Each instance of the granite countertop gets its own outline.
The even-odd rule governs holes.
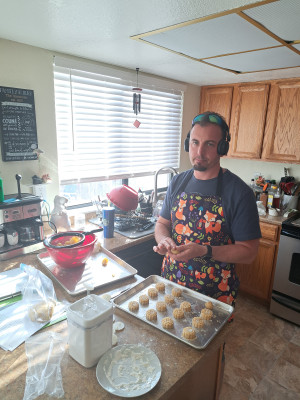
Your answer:
[[[232,324],[226,324],[205,350],[197,350],[119,309],[114,308],[115,321],[122,321],[125,326],[124,330],[117,333],[118,339],[118,344],[138,343],[147,347],[156,353],[161,363],[162,369],[161,379],[153,390],[147,394],[143,395],[143,399],[155,400],[160,399],[177,399],[177,393],[188,380],[191,375],[196,371],[198,376],[205,372],[212,361],[214,366],[219,362],[221,351],[225,338],[232,328]],[[107,392],[98,384],[94,367],[88,369],[83,367],[70,357],[67,346],[61,365],[65,399],[94,399],[109,400],[117,397]],[[0,400],[19,400],[23,398],[26,381],[27,361],[24,343],[12,352],[5,351],[0,348],[1,370],[0,379]],[[19,267],[20,261],[40,269],[41,267],[37,258],[37,254],[30,254],[1,262],[0,272],[10,269]],[[54,280],[54,286],[58,300],[65,300],[73,302],[83,296],[70,296]],[[67,338],[67,321],[63,321],[45,329],[60,333]],[[130,283],[134,284],[144,279],[136,275],[125,282],[113,285],[104,289],[107,291]],[[122,239],[116,235],[114,239],[109,239],[110,248],[113,249],[128,245],[128,243],[122,243]],[[104,290],[96,289],[93,293],[102,294]],[[50,399],[50,396],[43,395],[38,399]],[[104,240],[100,237],[100,242],[107,245]],[[213,382],[210,387],[214,388],[216,384]],[[207,396],[206,398],[212,399],[216,397]],[[215,373],[211,379],[215,379]],[[194,396],[198,396],[197,391]],[[217,389],[209,389],[212,391]]]

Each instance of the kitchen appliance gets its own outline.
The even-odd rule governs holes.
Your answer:
[[[21,193],[20,186],[21,175],[16,175],[18,187],[18,193],[6,195],[4,197],[4,201],[0,203],[0,230],[2,234],[5,234],[5,240],[4,244],[0,249],[0,260],[4,260],[12,258],[19,255],[29,253],[43,248],[43,243],[44,235],[43,224],[41,216],[41,206],[40,204],[42,200],[40,197],[27,193]]]
[[[282,227],[277,258],[270,308],[270,312],[294,323],[300,325],[300,214],[298,213],[282,223]]]

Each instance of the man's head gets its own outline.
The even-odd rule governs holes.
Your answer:
[[[201,126],[206,126],[210,124],[214,124],[220,126],[222,133],[222,137],[218,145],[218,155],[222,156],[226,155],[228,151],[230,139],[229,128],[225,120],[220,114],[208,111],[198,115],[194,118],[192,122],[192,126],[191,131],[194,126],[198,124]],[[185,151],[189,152],[189,142],[191,130],[187,136],[185,140],[184,147]]]
[[[208,170],[213,171],[219,169],[220,161],[220,157],[227,154],[230,138],[227,124],[221,116],[215,113],[207,112],[197,116],[193,119],[191,131],[189,133],[185,143],[185,149],[189,152],[190,160],[195,171],[199,171],[203,172]]]

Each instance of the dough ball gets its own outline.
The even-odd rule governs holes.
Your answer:
[[[208,309],[213,310],[213,303],[210,301],[209,301],[205,303],[205,307]]]
[[[151,286],[148,290],[148,294],[150,298],[156,298],[158,295],[158,290],[156,288],[152,287]]]
[[[157,319],[157,314],[156,310],[152,309],[148,309],[150,310],[147,310],[146,315],[146,319],[150,321],[156,321]]]
[[[130,301],[128,305],[128,308],[131,312],[135,312],[139,310],[139,303],[136,301]]]
[[[156,304],[156,310],[160,312],[165,312],[167,308],[166,305],[166,303],[162,301],[158,301]]]
[[[144,306],[145,306],[149,305],[149,297],[147,295],[143,294],[144,295],[140,295],[139,298],[139,303]]]
[[[44,322],[48,322],[52,317],[56,303],[53,299],[49,301],[43,301],[36,304],[30,307],[28,311],[29,316],[32,322],[40,322],[40,323]]]
[[[192,340],[196,338],[196,334],[195,330],[191,327],[185,327],[182,332],[182,336],[186,339]]]
[[[125,327],[124,323],[120,321],[116,321],[118,322],[113,323],[113,332],[120,331],[124,329]]]
[[[166,295],[165,295],[164,299],[167,304],[173,304],[174,302],[175,301],[173,296],[168,294]]]
[[[187,301],[183,301],[180,305],[180,308],[185,312],[190,312],[191,310],[191,303]]]
[[[158,291],[162,293],[166,292],[165,291],[165,286],[164,282],[157,282],[155,286]]]
[[[174,327],[174,323],[172,319],[170,317],[166,317],[162,319],[162,327],[165,329],[172,329]]]
[[[172,289],[172,295],[175,297],[180,297],[182,294],[182,289],[178,288],[176,288],[176,287]]]
[[[208,309],[209,308],[205,308],[201,310],[201,318],[206,319],[204,320],[209,320],[211,319],[213,314],[212,310]]]
[[[195,317],[192,319],[192,323],[193,327],[198,328],[196,329],[201,329],[204,325],[204,320],[200,317]]]
[[[184,311],[180,308],[175,308],[173,311],[173,315],[175,319],[183,319],[184,317]]]

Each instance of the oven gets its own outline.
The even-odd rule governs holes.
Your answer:
[[[270,307],[270,312],[273,314],[290,321],[300,326],[300,216],[297,214],[282,223],[282,227],[280,239],[276,266],[272,293]]]

